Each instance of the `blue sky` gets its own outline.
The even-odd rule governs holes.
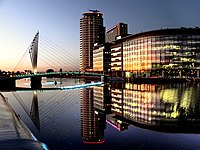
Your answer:
[[[200,26],[200,1],[198,0],[0,0],[0,70],[12,70],[17,64],[28,47],[37,31],[39,30],[41,34],[57,44],[71,54],[79,59],[79,20],[84,12],[90,9],[96,9],[101,11],[104,15],[104,25],[108,29],[110,28],[119,22],[123,22],[128,24],[129,32],[133,34],[145,31],[164,28],[183,27],[191,27]],[[78,61],[76,65],[79,65]]]

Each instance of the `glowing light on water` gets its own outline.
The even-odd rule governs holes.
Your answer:
[[[90,86],[97,86],[103,84],[103,82],[97,82],[95,83],[90,83],[78,85],[71,86],[67,86],[61,87],[62,90],[69,89],[82,88]]]
[[[48,81],[46,82],[42,82],[42,85],[54,85],[56,83],[52,81]],[[24,83],[24,85],[26,85],[30,86],[31,83]],[[57,82],[57,84],[60,84],[62,82]]]

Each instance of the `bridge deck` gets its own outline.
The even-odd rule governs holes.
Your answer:
[[[100,76],[98,77],[103,76],[105,75],[91,72],[85,72],[73,71],[69,71],[67,72],[54,72],[44,73],[28,74],[24,74],[13,76],[13,78],[17,78],[18,79],[31,77],[36,76],[46,77],[51,76],[58,75],[73,76]]]

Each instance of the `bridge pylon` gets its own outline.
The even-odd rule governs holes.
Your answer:
[[[31,44],[29,51],[31,61],[33,69],[33,73],[36,74],[37,72],[37,65],[38,53],[38,49],[39,35],[39,31],[38,31],[35,36]]]

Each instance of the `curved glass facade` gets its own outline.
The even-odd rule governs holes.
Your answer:
[[[146,77],[150,77],[154,76],[159,77],[199,77],[200,61],[200,28],[181,28],[179,29],[169,29],[152,31],[129,36],[123,40],[123,70],[127,72],[125,76],[129,76],[139,77],[137,76]]]

